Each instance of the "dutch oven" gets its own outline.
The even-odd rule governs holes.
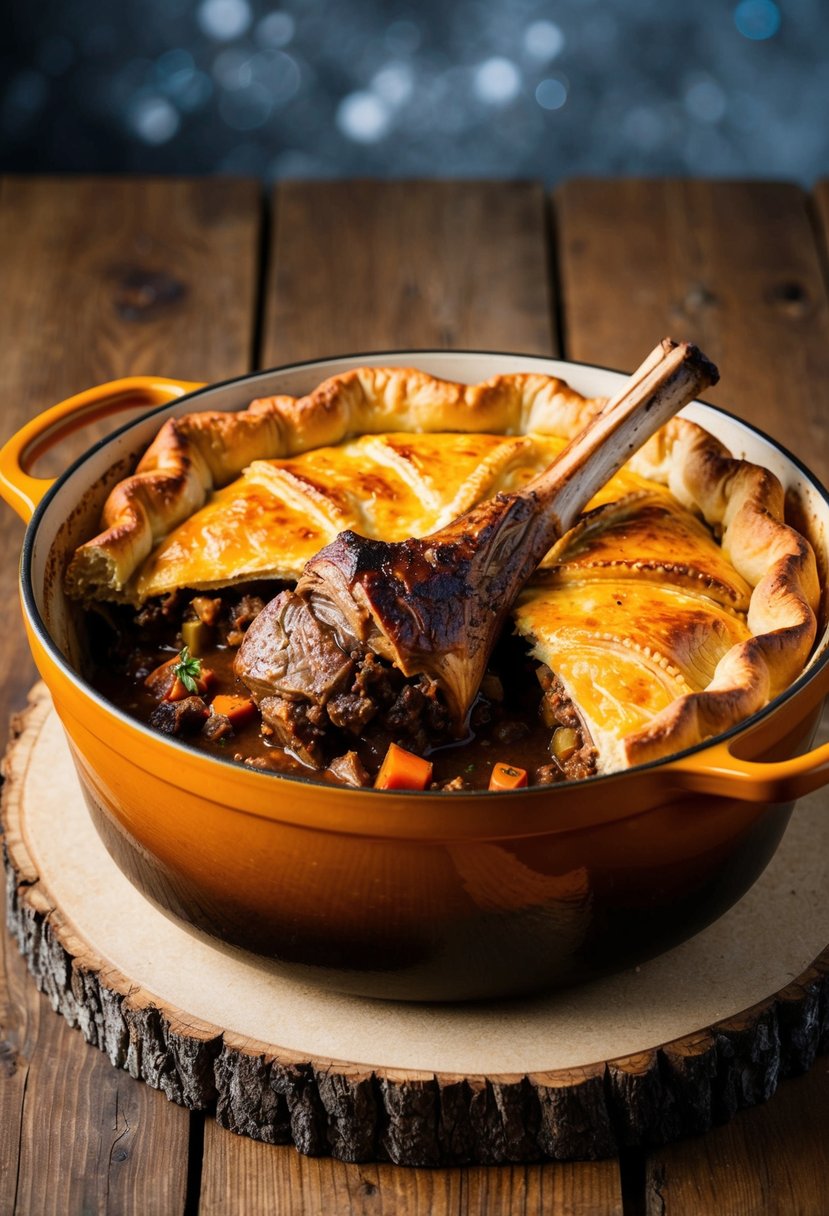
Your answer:
[[[829,681],[826,620],[806,670],[782,695],[727,733],[665,760],[582,781],[509,792],[394,792],[337,787],[301,777],[254,770],[161,736],[107,702],[86,679],[83,613],[62,594],[66,557],[95,530],[102,503],[112,485],[126,475],[166,418],[195,411],[244,409],[255,396],[306,393],[324,379],[361,365],[414,366],[440,377],[474,384],[495,374],[531,371],[561,377],[586,396],[611,395],[626,378],[619,373],[579,364],[514,355],[409,351],[317,361],[249,375],[207,387],[150,376],[120,380],[86,391],[46,411],[22,428],[0,451],[0,492],[28,523],[20,574],[22,608],[32,653],[61,718],[93,822],[119,866],[150,900],[201,931],[274,960],[293,974],[351,993],[415,1000],[490,998],[553,988],[638,963],[688,938],[727,910],[755,881],[775,852],[797,798],[829,782],[829,745],[809,751]],[[739,456],[768,467],[782,480],[798,526],[814,544],[823,581],[829,562],[829,497],[816,478],[775,441],[720,409],[696,402],[683,410]],[[91,448],[53,483],[27,472],[41,452],[91,419],[138,408],[143,413]]]

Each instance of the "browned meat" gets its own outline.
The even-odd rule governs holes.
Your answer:
[[[174,735],[194,734],[201,729],[209,714],[208,708],[199,696],[191,696],[174,702],[164,701],[154,708],[149,716],[149,724],[155,729],[165,734]]]
[[[328,765],[328,772],[341,782],[350,786],[363,787],[370,785],[370,777],[355,751],[350,751],[336,758]]]
[[[303,601],[292,591],[284,591],[268,604],[251,624],[235,662],[235,669],[257,700],[277,693],[282,699],[307,701],[317,706],[324,705],[337,692],[345,688],[353,675],[355,664],[349,652],[340,645],[335,631],[306,611]]]
[[[223,714],[210,713],[202,728],[202,735],[211,741],[216,742],[228,738],[233,735],[233,727],[229,718]]]
[[[221,597],[195,596],[191,602],[191,606],[198,619],[207,626],[215,626],[219,621],[223,604]]]
[[[274,735],[277,743],[297,755],[304,763],[313,767],[325,767],[325,751],[322,745],[325,739],[327,722],[325,713],[322,707],[305,702],[289,700],[273,696],[264,698],[258,703],[263,721],[263,734],[266,730]]]
[[[376,715],[378,707],[377,703],[363,691],[350,691],[336,694],[325,706],[331,725],[355,735],[359,735],[363,729]]]
[[[369,651],[346,652],[333,633],[324,629],[314,616],[298,611],[295,593],[286,590],[264,608],[249,629],[247,638],[234,664],[235,672],[244,679],[258,704],[267,728],[273,730],[278,743],[318,768],[337,745],[337,731],[356,738],[382,713],[383,729],[396,739],[414,740],[420,750],[449,736],[450,720],[435,683],[423,677],[415,683],[407,682],[400,672]],[[272,680],[281,678],[289,663],[295,681],[305,680],[305,698],[289,687],[282,696],[269,695]],[[273,618],[285,623],[278,630],[273,627]],[[334,728],[334,737],[325,742],[330,728]]]
[[[553,784],[565,780],[565,776],[563,771],[559,765],[555,763],[551,763],[538,767],[535,771],[533,784],[542,785]]]
[[[231,609],[230,618],[230,627],[227,634],[227,643],[232,646],[239,646],[243,641],[246,631],[264,607],[265,602],[260,596],[256,595],[245,594]]]
[[[597,770],[596,763],[597,753],[594,747],[588,743],[583,743],[581,747],[576,750],[560,762],[566,779],[571,781],[583,779],[596,774]]]
[[[426,700],[422,690],[413,684],[407,684],[401,691],[386,715],[386,722],[391,732],[406,735],[413,735],[419,728]]]
[[[358,657],[372,651],[407,677],[426,677],[439,688],[457,738],[462,736],[496,639],[517,595],[555,539],[574,523],[583,506],[637,448],[681,407],[718,378],[717,370],[696,348],[666,339],[649,357],[622,390],[565,449],[549,469],[517,492],[497,494],[433,535],[392,544],[345,531],[308,562],[295,590],[283,593],[260,613],[247,633],[237,658],[236,673],[257,697],[275,696],[321,708],[349,687]],[[369,713],[362,697],[335,711],[342,721]],[[399,711],[407,725],[419,698],[410,697]]]
[[[572,702],[560,681],[546,665],[540,664],[537,670],[537,678],[544,692],[539,712],[545,724],[552,729],[558,726],[570,727],[579,730],[582,726],[581,720]]]
[[[466,779],[459,775],[451,779],[448,779],[442,782],[436,782],[431,784],[430,789],[448,792],[466,790],[473,788]]]
[[[137,614],[135,619],[139,629],[152,629],[157,625],[166,623],[176,615],[180,608],[180,592],[176,590],[160,598],[148,601]]]

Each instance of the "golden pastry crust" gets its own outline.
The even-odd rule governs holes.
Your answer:
[[[139,462],[135,474],[114,486],[102,510],[102,532],[77,550],[65,576],[68,595],[85,600],[118,598],[156,543],[205,503],[211,491],[228,483],[254,461],[287,457],[326,445],[339,444],[349,436],[396,431],[448,431],[523,434],[533,431],[569,436],[579,431],[598,404],[582,397],[559,379],[540,375],[497,376],[474,387],[442,380],[413,369],[361,368],[329,379],[305,397],[277,396],[255,400],[246,410],[235,413],[204,412],[168,420]]]
[[[255,562],[263,544],[255,521],[268,530],[305,528],[305,546],[314,552],[344,526],[409,535],[434,529],[478,499],[520,483],[552,459],[556,445],[576,434],[604,402],[584,398],[559,379],[537,375],[499,376],[474,387],[443,381],[411,369],[362,368],[327,381],[308,396],[261,398],[240,414],[202,413],[167,421],[131,476],[115,487],[103,509],[102,532],[77,550],[66,574],[67,593],[78,598],[141,600],[193,581],[185,550],[207,545],[229,566],[217,580],[200,578],[198,586],[221,586],[247,577],[295,577],[309,553],[302,546],[281,555],[279,567]],[[814,555],[806,540],[784,523],[782,486],[769,471],[732,458],[715,438],[686,420],[676,418],[645,446],[596,500],[603,504],[553,548],[514,613],[517,628],[554,667],[589,723],[592,681],[578,678],[578,656],[617,672],[619,696],[636,696],[636,652],[650,650],[619,614],[617,634],[602,628],[571,636],[565,662],[542,595],[559,604],[564,621],[576,611],[580,580],[605,581],[594,598],[614,614],[607,590],[620,580],[639,579],[637,596],[628,588],[629,610],[656,619],[660,607],[647,597],[647,585],[668,584],[659,650],[646,656],[654,681],[640,717],[620,712],[606,738],[604,769],[656,760],[722,732],[755,712],[800,674],[814,641],[819,590]],[[475,474],[442,479],[430,515],[426,435],[439,432],[477,435]],[[373,523],[349,491],[351,460],[367,460],[372,443],[385,472],[378,482],[383,503]],[[231,537],[228,524],[236,515],[243,520],[243,541]],[[722,538],[720,551],[708,531],[688,511],[703,518]],[[647,522],[662,512],[662,535]],[[392,478],[413,483],[390,492]],[[420,433],[406,452],[405,433]],[[246,469],[241,481],[215,494]],[[350,436],[379,436],[347,444]],[[279,485],[275,501],[265,491]]]
[[[807,540],[784,522],[784,491],[778,479],[767,469],[734,458],[707,431],[675,418],[631,461],[643,475],[665,483],[675,499],[699,510],[708,523],[720,531],[723,551],[740,575],[753,587],[746,621],[753,636],[729,649],[717,665],[713,678],[704,690],[684,695],[656,716],[647,727],[625,738],[625,751],[629,764],[644,763],[687,748],[737,725],[785,689],[802,672],[815,640],[820,589],[814,553]]]
[[[363,436],[332,447],[318,448],[284,460],[256,461],[236,481],[212,494],[208,502],[159,543],[124,590],[125,597],[136,604],[183,586],[205,591],[254,577],[297,581],[307,561],[344,529],[351,528],[361,535],[393,542],[434,533],[474,505],[502,491],[512,491],[546,468],[567,441],[553,436],[444,433],[397,433]],[[654,485],[626,471],[618,473],[592,500],[592,506],[655,489]],[[710,548],[724,561],[709,537]]]

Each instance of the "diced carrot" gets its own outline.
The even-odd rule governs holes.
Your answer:
[[[174,678],[172,669],[178,661],[177,657],[166,661],[152,671],[145,679],[145,686],[155,695],[163,698],[169,690]]]
[[[375,789],[397,789],[424,790],[431,781],[433,766],[430,762],[409,752],[391,742],[375,782]]]
[[[211,708],[213,713],[227,717],[235,728],[241,726],[255,716],[257,709],[252,699],[238,696],[218,694],[212,699]]]
[[[162,699],[163,701],[173,702],[182,700],[193,694],[189,692],[179,677],[175,676]]]
[[[489,790],[509,790],[526,787],[528,780],[526,770],[501,762],[494,764],[489,785]]]
[[[161,699],[165,701],[178,701],[193,695],[202,695],[208,692],[215,681],[215,675],[213,671],[203,667],[201,673],[195,680],[196,688],[196,693],[189,691],[178,676],[173,677],[169,687]]]

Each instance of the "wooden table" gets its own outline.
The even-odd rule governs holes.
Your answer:
[[[289,183],[264,196],[258,183],[236,180],[54,179],[7,178],[0,181],[0,313],[3,436],[46,406],[93,383],[136,372],[215,381],[254,368],[338,353],[406,347],[460,347],[555,355],[628,369],[665,333],[696,340],[720,365],[723,379],[710,398],[751,419],[829,478],[829,311],[827,307],[828,182],[809,196],[795,185],[686,181],[574,181],[548,194],[536,183]],[[2,1038],[0,1045],[0,1212],[7,1213],[339,1213],[455,1214],[481,1212],[680,1216],[829,1212],[829,1057],[820,1057],[811,1074],[785,1083],[767,1106],[742,1113],[706,1137],[605,1162],[417,1171],[312,1158],[236,1137],[115,1069],[51,1011],[3,933]],[[22,529],[7,511],[0,536],[7,617],[0,635],[0,717],[20,708],[35,677],[17,613],[14,583]],[[51,462],[52,472],[65,465],[69,444]]]

